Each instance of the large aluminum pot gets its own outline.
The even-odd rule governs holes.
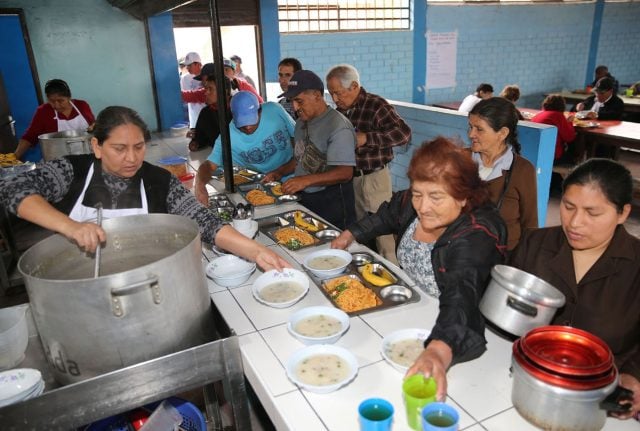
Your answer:
[[[565,304],[565,296],[557,289],[542,279],[516,268],[504,265],[495,265],[491,272],[492,278],[479,304],[479,309],[486,318],[500,328],[512,334],[520,336],[534,328],[546,325],[550,323],[557,310]]]
[[[512,392],[512,403],[521,416],[542,429],[552,431],[596,431],[602,429],[606,420],[606,411],[600,408],[600,403],[615,390],[618,382],[617,375],[615,380],[607,386],[590,390],[575,390],[558,387],[537,379],[525,371],[516,360],[512,360],[512,375],[513,379]]]
[[[514,342],[512,350],[512,402],[517,411],[527,420],[542,429],[554,431],[599,431],[604,425],[607,414],[606,410],[625,411],[630,406],[626,401],[634,394],[621,387],[617,387],[619,377],[612,352],[604,341],[591,333],[576,328],[564,326],[544,326],[530,331]]]
[[[56,132],[39,135],[39,140],[41,147],[44,161],[47,161],[67,155],[78,154],[88,154],[92,152],[91,147],[91,141],[92,135],[84,130],[68,130],[66,131]]]
[[[48,360],[56,378],[62,384],[76,382],[113,370],[204,343],[213,340],[213,322],[207,285],[201,261],[201,241],[196,223],[184,217],[164,214],[124,216],[107,220],[103,224],[108,239],[101,253],[100,277],[93,278],[95,260],[61,235],[54,235],[38,243],[25,252],[17,264],[24,278],[37,328]]]

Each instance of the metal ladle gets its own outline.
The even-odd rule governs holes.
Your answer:
[[[101,251],[101,244],[99,243],[96,249],[95,255],[94,278],[98,278],[100,269]],[[102,204],[98,203],[95,207],[97,211],[97,225],[101,227],[102,219]]]

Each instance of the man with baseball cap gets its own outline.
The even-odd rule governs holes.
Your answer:
[[[595,94],[589,97],[583,102],[579,103],[575,108],[579,111],[591,111],[586,118],[605,120],[621,120],[624,112],[624,101],[615,94],[615,84],[613,79],[608,77],[603,77],[598,80],[593,90]]]
[[[249,168],[268,175],[290,162],[293,157],[292,139],[294,132],[294,122],[279,104],[274,102],[267,102],[261,105],[258,99],[252,92],[240,91],[231,98],[230,104],[233,120],[229,127],[231,143],[232,164]],[[222,152],[220,136],[215,141],[214,149],[205,162],[200,165],[197,175],[195,189],[196,196],[199,201],[206,205],[208,201],[206,185],[211,179],[214,171],[222,164]]]
[[[193,138],[199,113],[205,105],[204,100],[196,102],[189,100],[189,95],[195,92],[202,92],[202,85],[200,81],[194,79],[194,77],[200,74],[202,67],[200,56],[195,52],[190,52],[185,56],[184,63],[186,66],[188,73],[183,75],[180,82],[183,101],[187,103],[190,130],[187,135],[187,137]]]
[[[297,116],[294,138],[295,142],[294,159],[289,163],[266,176],[264,181],[279,181],[284,175],[294,172],[295,176],[283,183],[282,189],[285,194],[300,193],[302,204],[329,222],[342,229],[355,220],[354,193],[352,183],[353,169],[355,165],[355,153],[356,137],[353,127],[347,118],[326,104],[324,97],[324,84],[316,74],[308,70],[300,70],[293,75],[289,81],[285,92],[279,96],[290,100]]]

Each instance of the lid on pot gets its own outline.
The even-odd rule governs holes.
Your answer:
[[[492,269],[491,273],[492,279],[502,287],[520,298],[533,303],[555,308],[561,308],[565,303],[565,295],[553,286],[545,281],[535,276],[517,268],[505,265],[495,265]]]
[[[605,373],[612,367],[614,360],[612,352],[604,341],[591,333],[576,328],[565,326],[543,326],[532,330],[523,336],[520,344],[523,352],[531,361],[551,371],[565,375],[582,376],[587,377]]]
[[[617,374],[612,353],[604,341],[589,332],[566,326],[543,326],[530,331],[513,344],[513,358],[531,375],[547,383],[570,389],[583,390],[593,389],[605,386],[616,380]]]

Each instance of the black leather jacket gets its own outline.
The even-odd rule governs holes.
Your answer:
[[[497,210],[490,204],[465,214],[461,214],[444,232],[437,241],[431,253],[431,259],[437,285],[440,291],[439,302],[439,314],[430,336],[425,345],[435,339],[443,341],[453,350],[453,364],[477,358],[486,350],[486,340],[484,336],[484,319],[479,310],[478,305],[490,278],[491,267],[505,260],[507,234],[506,227]],[[349,230],[359,242],[364,242],[385,234],[397,234],[399,243],[402,236],[417,215],[411,203],[411,192],[407,190],[394,193],[390,202],[382,204],[376,213],[349,226]]]

